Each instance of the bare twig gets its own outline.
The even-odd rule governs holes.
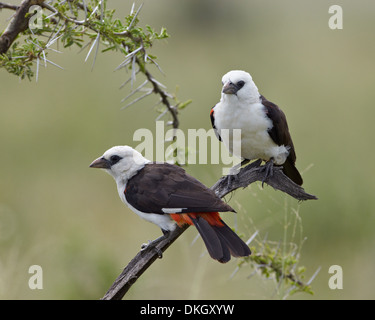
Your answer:
[[[117,300],[122,299],[125,294],[136,281],[158,257],[158,251],[164,252],[189,226],[185,226],[182,228],[177,228],[167,237],[157,244],[156,249],[141,251],[133,258],[113,284],[102,299],[105,300]],[[211,189],[221,198],[233,191],[239,188],[244,188],[257,181],[261,181],[264,177],[264,167],[260,165],[262,160],[258,160],[241,169],[239,173],[234,177],[230,178],[227,176],[222,177]],[[299,200],[318,199],[313,195],[306,193],[303,188],[299,186],[282,173],[282,167],[274,167],[273,175],[264,182],[274,188],[286,193]]]
[[[248,185],[257,181],[262,181],[264,175],[263,166],[260,166],[262,160],[258,160],[241,169],[238,175],[229,179],[230,176],[223,176],[212,188],[215,192],[217,196],[221,198],[238,188],[246,188]],[[317,199],[316,196],[306,193],[302,187],[296,184],[282,172],[282,167],[274,166],[273,171],[273,175],[264,181],[266,183],[274,188],[290,195],[298,200],[312,200]]]
[[[5,3],[0,3],[0,10],[3,9],[8,9],[16,11],[17,10],[19,6],[15,5],[13,5]]]

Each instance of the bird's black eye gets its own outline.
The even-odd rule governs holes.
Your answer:
[[[117,155],[114,155],[110,157],[111,166],[112,165],[113,165],[117,163],[117,162],[121,160],[121,157]]]
[[[245,85],[245,82],[243,81],[239,81],[238,83],[237,81],[237,85],[240,89],[241,88]]]

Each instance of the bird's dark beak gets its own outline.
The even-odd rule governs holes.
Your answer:
[[[222,92],[226,94],[236,94],[239,89],[235,84],[229,81],[230,82],[227,82],[223,88]]]
[[[93,161],[90,165],[91,168],[95,168],[110,169],[111,167],[110,161],[102,157]]]

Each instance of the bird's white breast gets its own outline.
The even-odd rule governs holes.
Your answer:
[[[124,191],[126,187],[126,184],[119,182],[118,181],[117,186],[117,187],[120,198],[124,204],[140,217],[145,220],[155,224],[165,231],[172,231],[176,228],[176,224],[169,214],[162,214],[148,213],[142,212],[133,207],[126,199]]]
[[[236,97],[231,97],[231,99],[221,101],[216,105],[214,110],[215,126],[219,130],[219,134],[223,137],[225,134],[220,134],[220,131],[224,129],[229,129],[229,141],[222,140],[232,154],[238,157],[251,160],[261,158],[259,159],[268,160],[273,157],[276,164],[281,164],[285,162],[288,152],[286,146],[278,146],[269,135],[268,131],[273,126],[272,122],[266,115],[265,108],[260,102],[254,103],[240,103]],[[233,134],[233,129],[241,129],[240,140],[237,135]]]

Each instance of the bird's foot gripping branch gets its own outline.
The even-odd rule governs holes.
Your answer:
[[[294,182],[284,174],[282,166],[273,166],[272,175],[268,175],[264,180],[264,175],[267,165],[261,165],[262,161],[261,160],[257,160],[240,169],[240,171],[236,176],[232,177],[231,175],[225,176],[219,179],[212,188],[215,192],[217,196],[222,197],[239,188],[244,188],[257,181],[263,182],[271,186],[275,189],[286,193],[296,199],[301,201],[306,200],[317,200],[316,196],[308,193],[299,185]]]

